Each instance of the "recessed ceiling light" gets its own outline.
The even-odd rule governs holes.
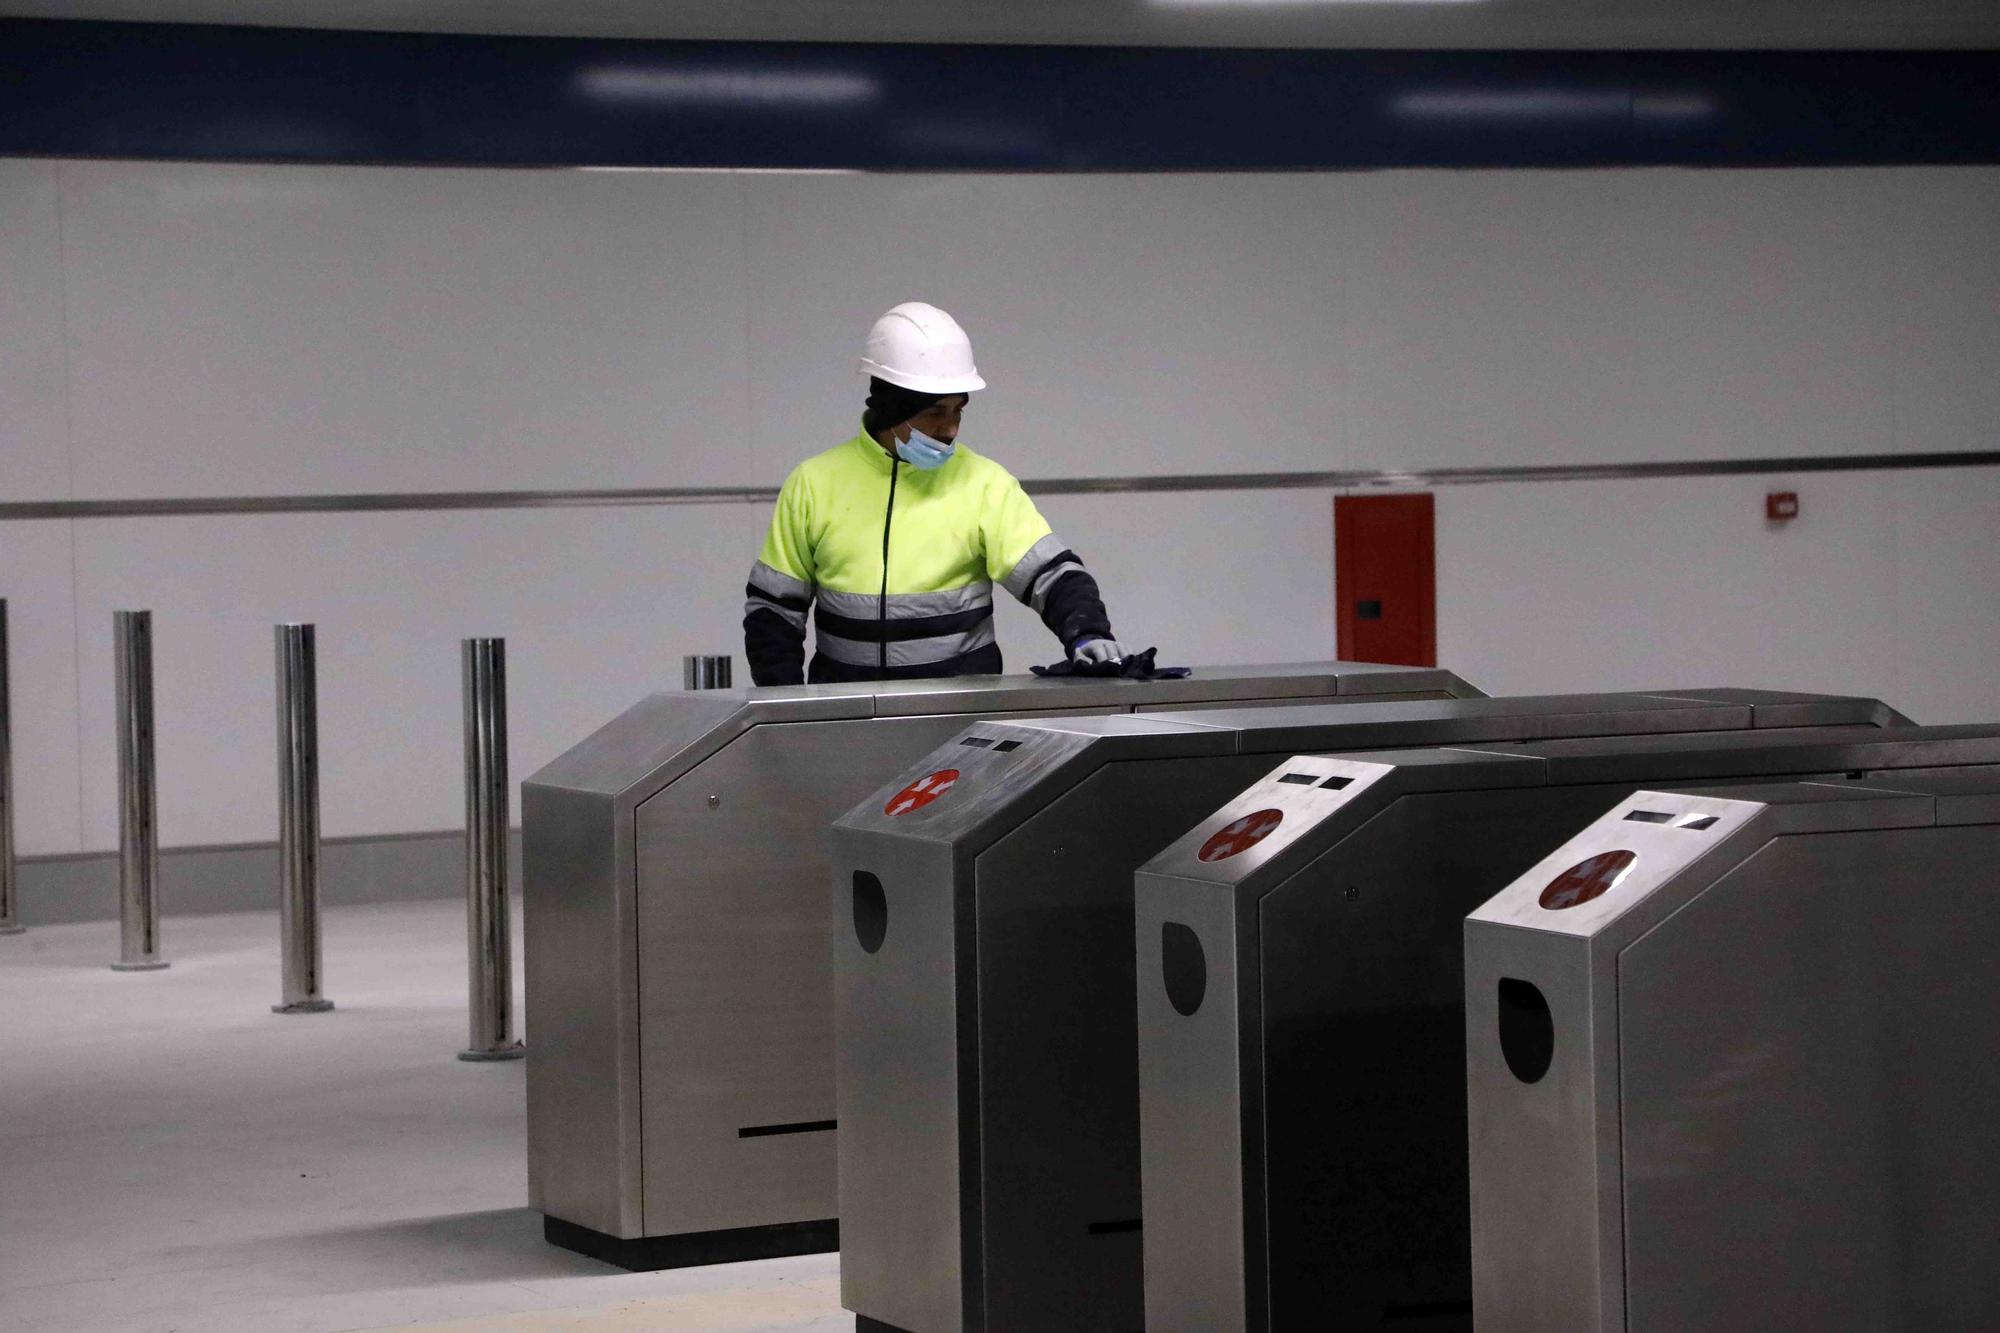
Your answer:
[[[1400,117],[1416,119],[1564,119],[1626,114],[1630,105],[1630,95],[1622,90],[1527,89],[1441,89],[1421,90],[1400,94],[1391,103],[1391,110]]]
[[[1397,117],[1419,120],[1567,120],[1630,116],[1639,119],[1693,121],[1711,118],[1718,111],[1714,100],[1705,94],[1689,92],[1637,93],[1624,89],[1513,88],[1509,89],[1441,88],[1416,90],[1398,95],[1389,105]]]
[[[800,167],[737,167],[626,165],[582,165],[564,168],[568,170],[601,173],[652,174],[761,175],[795,175],[832,176],[861,174],[858,170],[850,168]]]
[[[579,75],[579,85],[591,96],[613,100],[725,106],[769,104],[831,104],[873,101],[881,96],[881,87],[874,78],[861,74],[835,71],[787,71],[773,68],[761,69],[700,68],[624,64],[593,67]]]

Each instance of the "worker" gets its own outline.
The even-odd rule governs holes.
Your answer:
[[[795,467],[782,487],[766,540],[752,569],[743,624],[746,654],[755,684],[768,685],[996,674],[1003,668],[992,619],[995,583],[1037,612],[1077,667],[1104,669],[1122,659],[1095,581],[1050,527],[1008,470],[957,441],[970,393],[984,388],[966,333],[949,314],[926,303],[896,305],[872,325],[859,368],[871,381],[859,434]],[[809,671],[803,669],[808,609],[814,605],[816,648]]]

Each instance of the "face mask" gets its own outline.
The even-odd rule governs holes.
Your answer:
[[[895,453],[904,461],[921,470],[933,470],[943,466],[953,455],[956,444],[937,441],[912,427],[908,439],[896,442]]]

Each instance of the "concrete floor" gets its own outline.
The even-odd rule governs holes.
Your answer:
[[[322,1016],[273,1016],[279,986],[276,912],[168,918],[162,932],[167,972],[114,974],[115,923],[62,924],[0,939],[0,1333],[130,1330],[252,1330],[275,1333],[418,1327],[457,1330],[851,1330],[839,1304],[836,1255],[633,1275],[547,1245],[526,1202],[522,1063],[468,1064],[454,1057],[466,1039],[463,907],[447,901],[330,909],[325,918],[325,987],[338,1009]]]

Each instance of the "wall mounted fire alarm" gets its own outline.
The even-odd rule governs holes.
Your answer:
[[[1777,521],[1787,521],[1797,518],[1800,512],[1799,499],[1797,492],[1767,492],[1766,501],[1766,520]]]

